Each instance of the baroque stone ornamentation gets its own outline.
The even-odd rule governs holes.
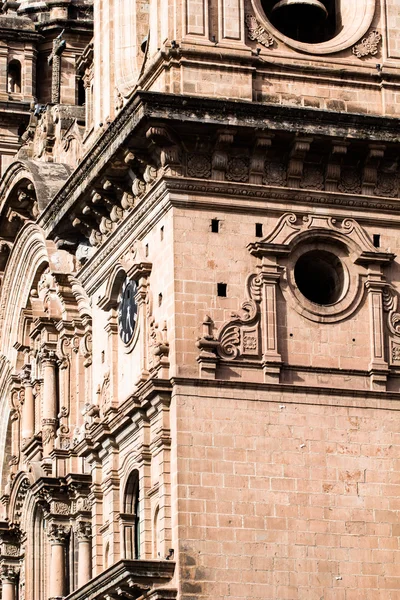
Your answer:
[[[361,189],[361,181],[360,176],[356,168],[352,168],[348,167],[350,168],[343,169],[341,179],[339,185],[339,190],[346,193],[351,193],[356,194],[360,193]]]
[[[201,178],[207,178],[211,176],[211,161],[209,156],[203,154],[199,154],[189,154],[187,161],[188,176],[196,177]]]
[[[245,357],[256,357],[259,353],[259,345],[258,341],[259,333],[259,304],[261,300],[261,292],[262,280],[256,274],[250,274],[247,279],[246,286],[247,298],[242,304],[240,313],[233,313],[229,321],[222,326],[216,337],[219,344],[217,348],[217,353],[221,359],[226,360],[236,359],[240,356]]]
[[[69,527],[67,526],[55,523],[52,523],[49,528],[48,534],[51,544],[65,544],[69,533]]]
[[[270,33],[260,24],[254,15],[248,13],[245,17],[245,21],[248,32],[248,36],[251,41],[256,41],[264,46],[268,48],[274,44],[274,40]]]
[[[376,30],[372,30],[369,34],[353,47],[352,51],[358,58],[362,58],[369,55],[375,56],[378,52],[378,48],[382,38],[380,32]]]
[[[392,362],[400,364],[400,345],[398,344],[394,344],[393,342],[392,346],[391,357]]]
[[[300,187],[308,189],[321,190],[324,188],[324,176],[321,168],[317,166],[305,166],[303,173],[303,178],[301,182]]]
[[[284,164],[280,162],[276,161],[266,161],[265,166],[265,183],[272,185],[281,186],[286,185],[286,169]]]
[[[397,291],[391,286],[385,286],[383,293],[383,307],[384,311],[388,313],[387,318],[387,322],[389,329],[392,334],[396,336],[400,336],[400,313],[398,309],[399,297]]]
[[[244,182],[248,180],[248,161],[247,157],[241,157],[232,157],[228,162],[226,176],[227,180],[231,181]]]

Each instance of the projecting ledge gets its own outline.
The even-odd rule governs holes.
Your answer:
[[[166,589],[158,587],[170,583],[174,573],[175,563],[170,561],[146,560],[121,560],[107,569],[80,588],[67,596],[64,600],[103,600],[116,597],[133,599],[144,596],[153,600],[173,600],[176,596],[176,590],[171,588]]]

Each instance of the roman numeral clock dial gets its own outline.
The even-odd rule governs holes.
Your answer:
[[[118,325],[120,338],[125,345],[129,345],[132,340],[135,331],[137,319],[137,305],[135,300],[135,296],[137,291],[137,283],[134,281],[127,278],[122,285],[120,294],[118,300]]]

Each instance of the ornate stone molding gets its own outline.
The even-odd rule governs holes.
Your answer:
[[[88,542],[91,540],[92,536],[92,530],[91,523],[86,521],[78,521],[76,527],[76,534],[79,542],[80,541],[84,542]]]
[[[69,527],[67,526],[55,523],[52,523],[49,528],[48,534],[49,538],[51,544],[63,545],[66,543],[69,532]]]
[[[353,46],[352,50],[353,54],[359,58],[363,58],[369,55],[373,56],[377,54],[382,37],[382,35],[377,30],[373,30],[358,43]]]
[[[259,23],[254,15],[248,13],[245,17],[245,21],[248,32],[248,38],[252,41],[256,41],[261,44],[268,48],[274,44],[274,40],[270,33]]]

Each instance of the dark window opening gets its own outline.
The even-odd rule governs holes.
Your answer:
[[[162,242],[164,238],[164,226],[161,226],[160,231],[160,238]]]
[[[218,233],[219,231],[219,220],[217,219],[212,219],[211,222],[211,231],[214,233]]]
[[[255,233],[256,237],[262,237],[263,235],[263,225],[260,223],[256,223],[255,226]]]
[[[8,64],[7,85],[7,91],[10,93],[21,93],[21,63],[17,60],[13,60]]]
[[[301,293],[309,300],[320,305],[329,305],[337,302],[340,298],[343,290],[344,280],[344,272],[342,264],[339,258],[332,253],[324,250],[312,250],[302,255],[296,263],[294,270],[295,281]]]
[[[21,139],[27,128],[26,124],[22,123],[21,123],[18,128],[18,137]]]
[[[227,284],[225,283],[218,283],[217,286],[217,295],[220,297],[226,297],[227,295]]]
[[[262,5],[267,17],[276,28],[289,38],[306,43],[320,43],[329,40],[336,34],[339,29],[338,16],[336,9],[336,0],[262,0]]]
[[[380,246],[380,235],[378,234],[374,234],[373,237],[373,243],[374,247],[379,248]]]
[[[86,93],[84,83],[82,78],[78,78],[77,81],[77,102],[78,106],[84,106],[86,102]]]

